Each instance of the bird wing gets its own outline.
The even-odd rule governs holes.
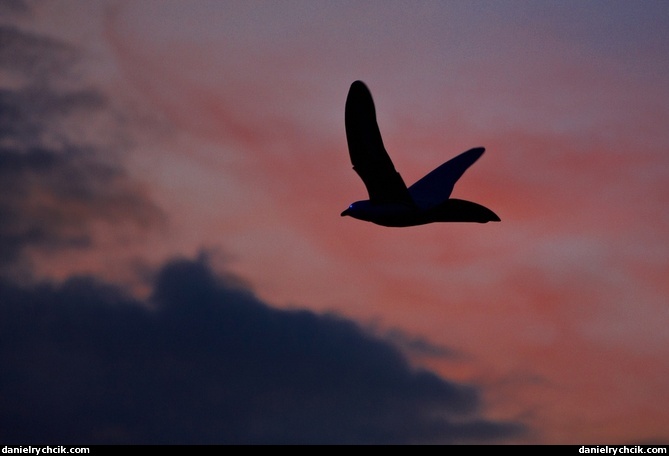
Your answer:
[[[477,147],[464,152],[441,165],[413,184],[408,190],[415,203],[422,209],[428,209],[442,203],[448,199],[453,190],[455,184],[468,168],[484,153],[485,149],[481,147]]]
[[[372,203],[378,203],[395,202],[410,203],[411,199],[407,188],[400,174],[396,171],[392,162],[384,147],[376,118],[374,103],[370,92],[364,83],[356,80],[351,86],[347,97],[345,109],[345,123],[348,146],[353,169],[358,173],[366,187],[369,194],[369,198]]]

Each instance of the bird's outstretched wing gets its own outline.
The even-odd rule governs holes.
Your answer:
[[[363,180],[369,194],[369,198],[372,203],[396,202],[411,203],[411,199],[405,183],[397,171],[384,147],[376,118],[374,103],[370,92],[363,82],[355,81],[351,86],[347,97],[345,109],[345,123],[348,146],[353,168]]]
[[[416,205],[422,209],[429,209],[443,202],[449,198],[456,182],[473,163],[484,153],[485,149],[480,147],[466,151],[441,165],[413,184],[408,190]]]

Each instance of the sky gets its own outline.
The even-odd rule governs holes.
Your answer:
[[[666,444],[669,440],[669,213],[669,83],[669,4],[662,1],[336,1],[34,1],[0,1],[0,361],[0,440],[9,443],[399,443]],[[385,146],[407,185],[461,152],[481,145],[487,151],[456,185],[452,196],[481,203],[500,216],[499,224],[441,223],[409,228],[386,228],[339,215],[351,202],[368,197],[364,185],[351,168],[344,129],[344,104],[351,82],[362,79],[372,91]]]

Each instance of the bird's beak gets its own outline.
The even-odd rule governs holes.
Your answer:
[[[348,207],[347,209],[343,211],[343,212],[339,215],[344,216],[348,215],[349,211]]]

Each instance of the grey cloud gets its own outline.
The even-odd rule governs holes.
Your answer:
[[[37,80],[44,81],[54,77],[68,74],[78,59],[77,51],[74,47],[59,40],[26,31],[11,24],[0,25],[0,69],[33,81]]]
[[[397,328],[395,328],[381,335],[386,339],[407,354],[431,358],[440,358],[458,360],[465,358],[464,354],[449,347],[435,344],[419,336],[411,335]]]
[[[141,189],[127,178],[121,168],[99,162],[93,159],[84,151],[72,149],[66,154],[57,154],[52,151],[36,148],[21,152],[0,148],[0,265],[8,265],[17,260],[22,251],[29,246],[44,249],[75,248],[89,247],[92,241],[90,234],[91,224],[99,221],[111,224],[121,220],[132,223],[141,228],[146,228],[162,222],[162,212],[141,196]]]
[[[166,265],[157,278],[152,298],[144,302],[125,296],[120,289],[87,278],[73,279],[60,286],[43,285],[25,289],[0,281],[0,361],[4,367],[0,383],[0,440],[6,443],[163,443],[167,444],[254,443],[438,443],[496,442],[523,432],[521,424],[489,421],[481,415],[478,388],[450,382],[428,371],[412,369],[402,355],[390,344],[368,334],[353,322],[333,315],[321,315],[305,310],[284,311],[271,308],[245,289],[213,274],[205,262],[181,260]]]
[[[7,274],[26,256],[29,248],[51,251],[68,248],[86,248],[94,243],[91,233],[92,224],[101,222],[112,225],[123,219],[124,224],[142,231],[165,223],[165,215],[148,197],[140,184],[132,180],[125,171],[121,158],[123,152],[132,142],[131,136],[103,92],[93,87],[87,87],[67,73],[78,60],[78,52],[72,46],[49,37],[27,32],[13,25],[2,25],[0,29],[0,68],[14,75],[0,80],[0,273]]]
[[[69,147],[88,147],[91,154],[93,147],[105,146],[101,141],[88,141],[81,137],[81,127],[94,118],[109,116],[105,111],[108,105],[104,96],[98,91],[91,89],[82,89],[60,93],[51,88],[43,86],[31,86],[23,89],[7,90],[0,90],[0,144],[20,151],[33,147],[49,148],[55,153],[66,153]],[[68,120],[70,124],[79,123],[79,128],[68,128]]]
[[[31,9],[27,3],[23,0],[0,0],[0,14],[1,14],[7,17],[27,17],[32,13]]]

